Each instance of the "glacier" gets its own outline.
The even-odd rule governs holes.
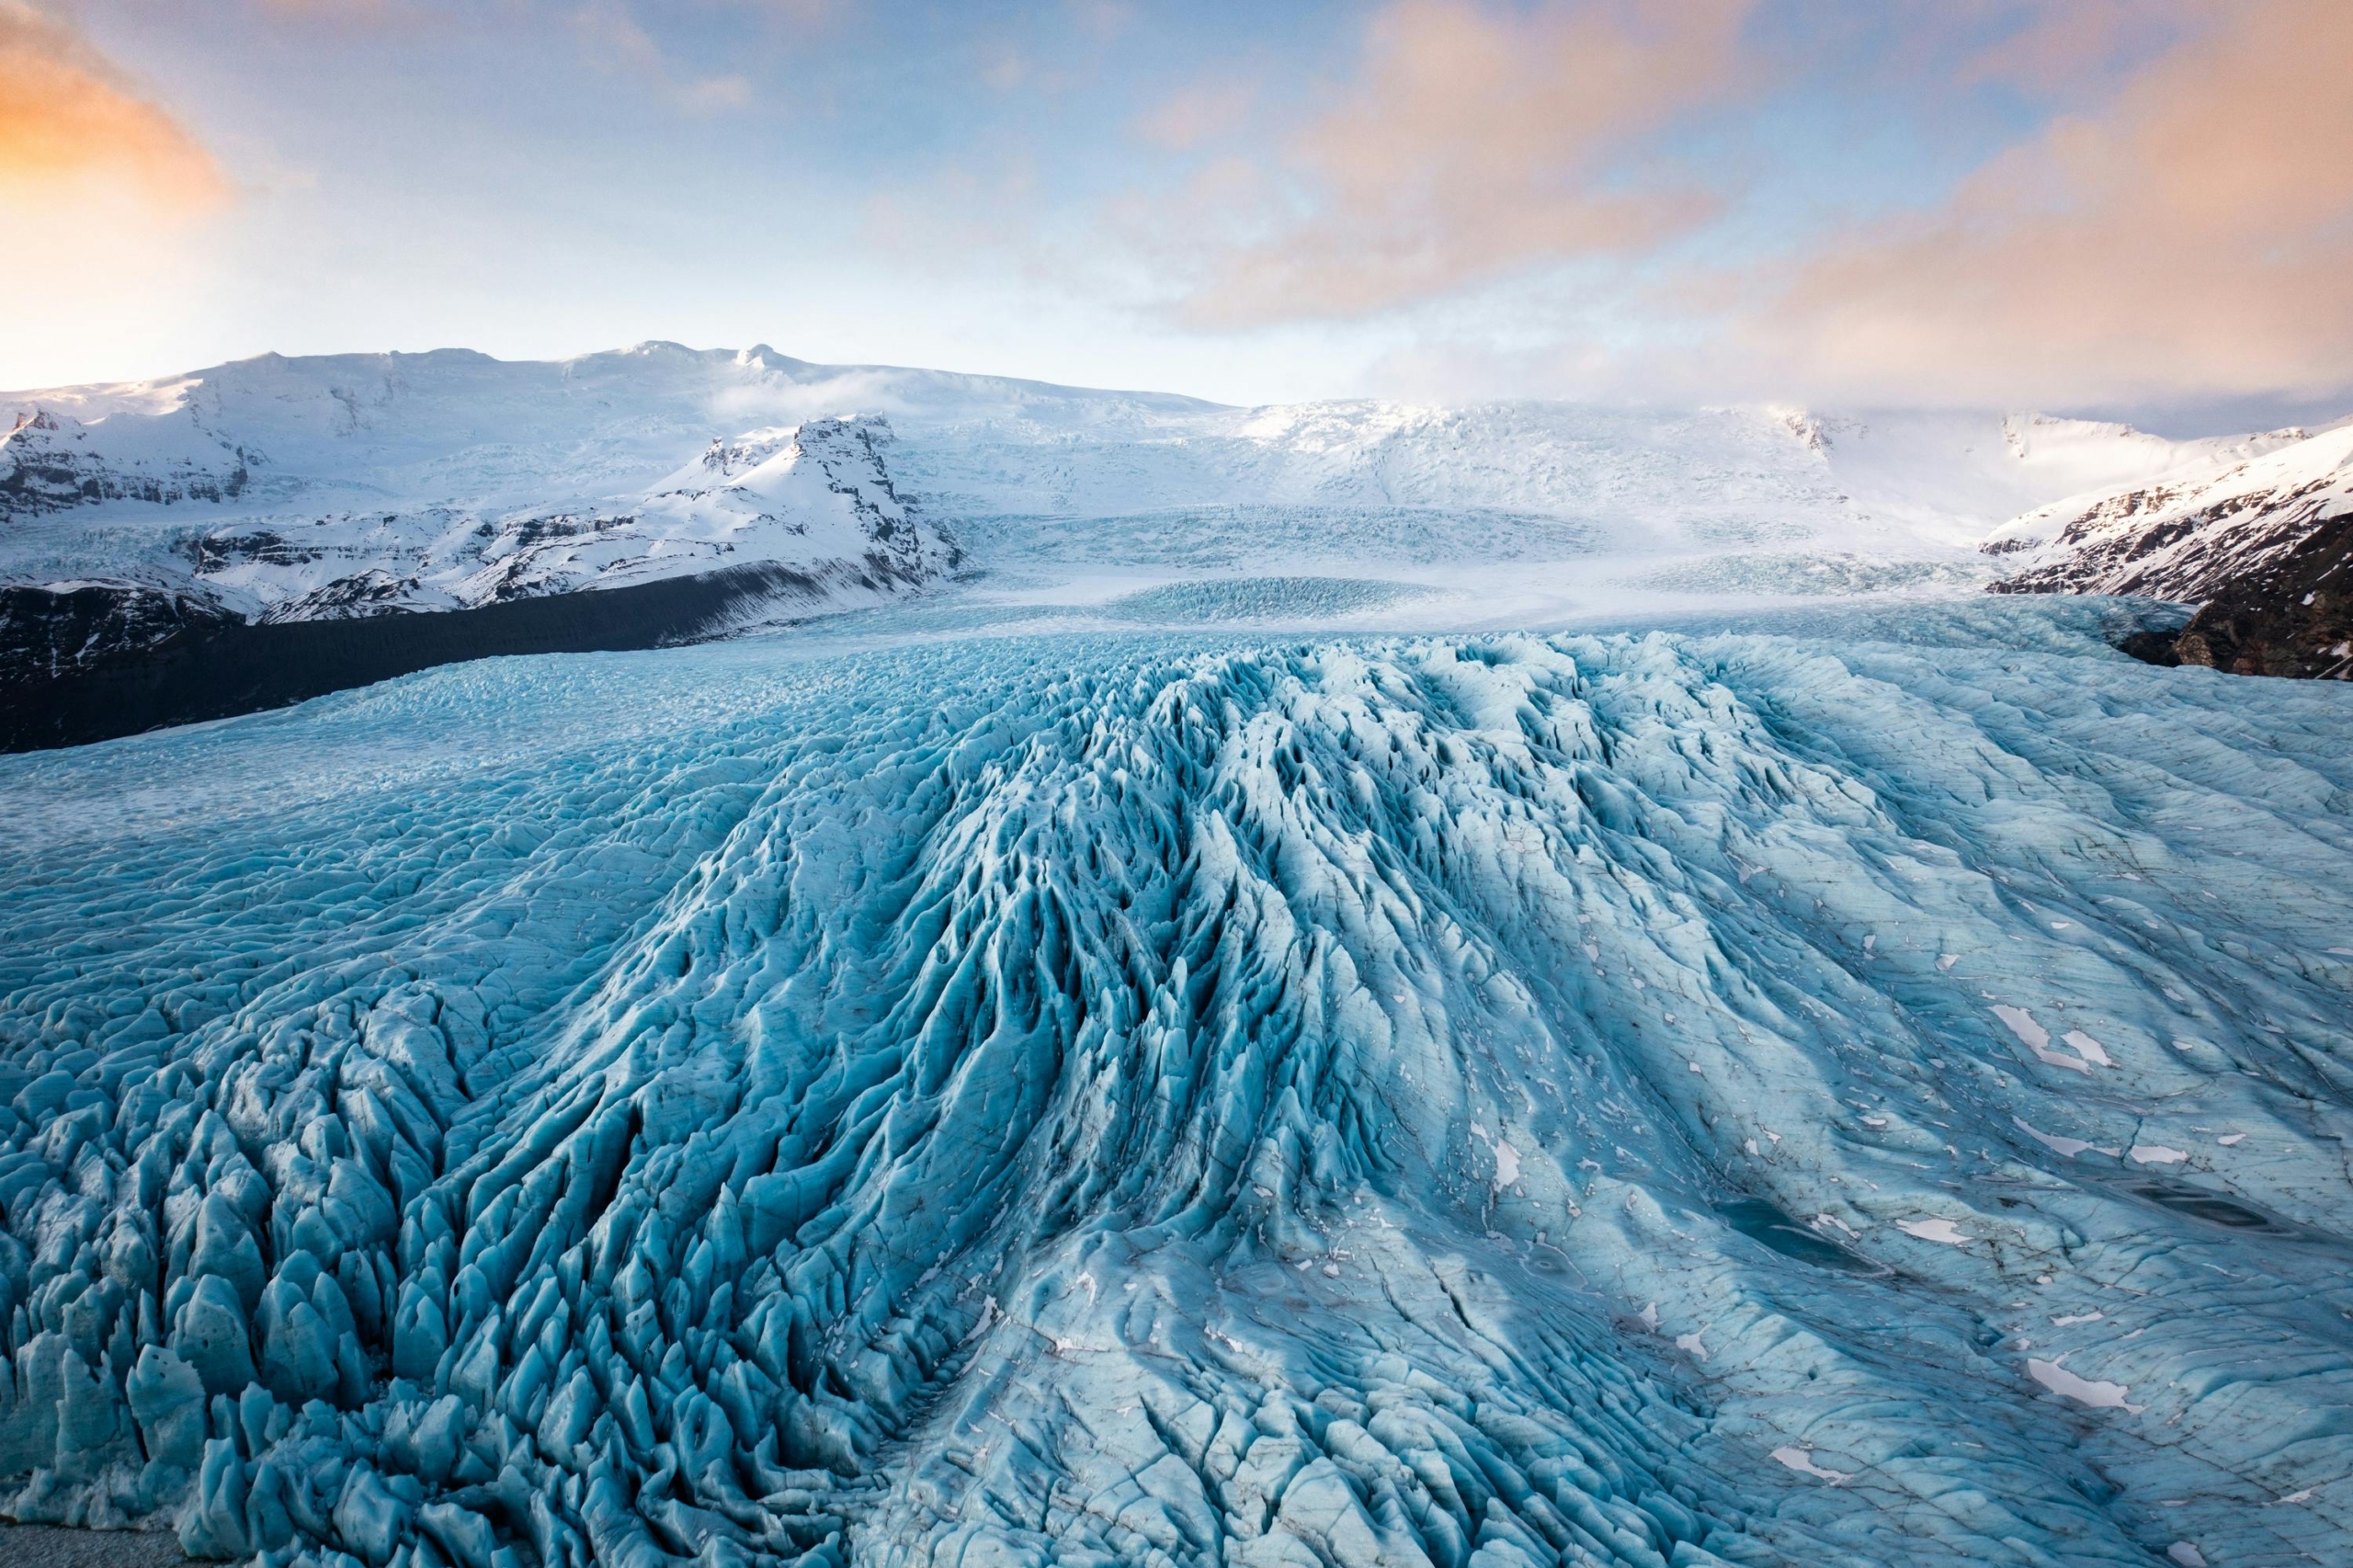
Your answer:
[[[2346,1150],[2353,1082],[2353,690],[2137,665],[2109,644],[2164,611],[2100,597],[1836,605],[1620,631],[1347,632],[1267,624],[1287,606],[1376,612],[1381,595],[1308,578],[1130,596],[1128,621],[947,628],[918,606],[817,633],[648,653],[481,660],[250,717],[0,761],[0,1514],[20,1520],[174,1528],[192,1554],[305,1568],[780,1564],[2271,1564],[2346,1562],[2353,1537],[2353,1280]]]

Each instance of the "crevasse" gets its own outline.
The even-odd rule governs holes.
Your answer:
[[[704,1562],[2143,1563],[2178,1540],[2237,1563],[2323,1560],[2349,1538],[2346,1120],[2353,888],[2347,692],[2143,669],[2105,651],[2073,608],[2000,607],[1904,643],[1748,633],[1283,643],[1089,636],[810,658],[774,644],[461,666],[237,723],[1,763],[0,1038],[6,1049],[0,1300],[12,1362],[0,1439],[13,1517],[171,1524],[196,1554],[423,1568]]]

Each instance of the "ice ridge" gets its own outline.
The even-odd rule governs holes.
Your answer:
[[[2353,876],[2346,690],[2143,669],[2073,629],[2082,605],[1984,610],[1991,648],[1744,633],[1296,642],[1097,636],[820,658],[774,643],[453,667],[255,720],[0,763],[9,844],[0,860],[1,1468],[11,1517],[172,1525],[192,1553],[348,1568],[704,1563],[2137,1563],[2188,1540],[2219,1562],[2293,1562],[2348,1539],[2345,1114]]]

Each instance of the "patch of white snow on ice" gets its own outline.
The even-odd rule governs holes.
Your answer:
[[[1954,1221],[1944,1219],[1897,1221],[1898,1228],[1915,1238],[1945,1244],[1959,1245],[1978,1239],[1959,1230]]]
[[[2095,1065],[2112,1067],[2116,1065],[2100,1042],[2084,1030],[2069,1030],[2062,1039],[2087,1062]]]
[[[1813,1463],[1809,1451],[1792,1446],[1780,1448],[1772,1451],[1771,1458],[1790,1470],[1826,1481],[1836,1486],[1850,1477],[1852,1473],[1817,1466]]]
[[[2030,1051],[2038,1060],[2046,1064],[2089,1074],[2089,1062],[2051,1050],[2049,1034],[2026,1009],[1995,1003],[1992,1010]]]
[[[2120,1409],[2130,1414],[2141,1414],[2146,1406],[2126,1403],[2129,1386],[2109,1381],[2087,1380],[2067,1369],[2062,1365],[2060,1360],[2029,1359],[2028,1369],[2034,1381],[2054,1393],[2093,1408]]]

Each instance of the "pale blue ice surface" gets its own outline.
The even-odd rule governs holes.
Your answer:
[[[459,665],[276,713],[0,764],[0,1312],[14,1369],[0,1422],[7,1515],[97,1524],[172,1519],[192,1551],[342,1564],[963,1563],[2257,1564],[2353,1562],[2352,1276],[2353,689],[2142,667],[2098,641],[2109,605],[2039,601],[1788,616],[1707,632],[1349,641],[1086,633],[843,652],[806,640]]]

